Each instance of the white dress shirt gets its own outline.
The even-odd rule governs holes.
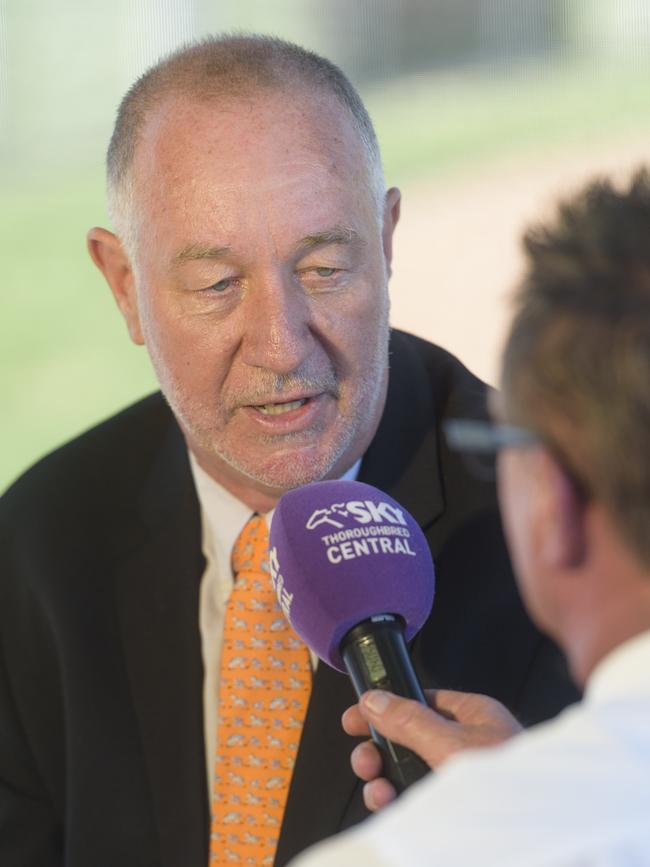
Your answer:
[[[219,674],[225,612],[233,583],[231,560],[232,549],[239,534],[253,513],[250,508],[236,498],[215,481],[200,467],[193,454],[189,452],[190,464],[200,506],[202,529],[202,550],[207,564],[201,581],[199,620],[204,672],[203,702],[204,712],[204,730],[208,791],[211,792],[217,742]],[[342,480],[356,480],[361,463],[360,459],[342,476]],[[273,510],[264,515],[270,529]],[[312,667],[316,667],[317,657],[312,653]]]
[[[584,700],[561,713],[555,720],[541,724],[500,746],[466,752],[448,761],[437,773],[414,786],[393,805],[355,829],[314,847],[292,862],[292,867],[418,867],[431,864],[446,867],[636,867],[650,864],[650,632],[646,632],[618,647],[600,663],[590,678]]]

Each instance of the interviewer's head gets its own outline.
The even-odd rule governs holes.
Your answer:
[[[385,399],[387,375],[388,309],[387,281],[390,270],[392,234],[399,212],[399,192],[384,189],[377,140],[367,112],[354,88],[333,64],[299,47],[277,39],[239,36],[209,39],[183,49],[158,64],[133,85],[120,106],[107,160],[109,208],[116,234],[95,228],[89,235],[90,254],[107,278],[134,341],[146,344],[162,388],[196,456],[207,471],[255,509],[268,509],[284,490],[309,481],[341,474],[364,452],[377,427]]]
[[[506,449],[500,460],[500,481],[507,528],[524,595],[535,615],[556,635],[564,610],[555,589],[547,575],[532,574],[539,559],[562,566],[569,573],[574,563],[594,570],[595,545],[602,543],[614,566],[614,548],[642,573],[650,568],[650,175],[641,170],[623,190],[606,181],[594,183],[578,196],[560,206],[554,223],[529,230],[524,239],[527,262],[526,274],[516,299],[516,312],[504,352],[499,413],[507,422],[527,428],[540,436],[540,448]],[[612,531],[598,522],[600,516]]]

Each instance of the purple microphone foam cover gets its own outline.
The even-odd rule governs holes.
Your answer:
[[[274,586],[283,610],[296,632],[317,655],[336,669],[346,671],[338,646],[350,628],[375,615],[394,614],[404,618],[406,640],[412,638],[425,621],[431,609],[434,591],[434,571],[430,552],[423,534],[413,517],[391,497],[370,485],[351,481],[323,481],[297,488],[282,496],[274,512],[270,534],[270,566]]]

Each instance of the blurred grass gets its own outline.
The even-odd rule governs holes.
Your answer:
[[[23,165],[18,158],[15,166],[0,168],[0,275],[2,290],[0,389],[3,406],[3,448],[0,454],[0,490],[39,455],[155,387],[145,351],[131,345],[107,287],[85,253],[85,233],[92,224],[106,225],[102,178],[98,172],[76,169],[61,159],[56,170]],[[387,181],[415,189],[425,178],[464,172],[468,167],[485,166],[498,157],[548,149],[589,147],[589,143],[650,131],[650,77],[622,66],[595,72],[592,63],[577,67],[542,70],[531,66],[499,76],[475,72],[443,77],[417,76],[364,93],[382,145]]]
[[[369,93],[366,102],[375,123],[384,156],[387,177],[395,176],[400,184],[459,170],[468,166],[515,154],[551,149],[588,147],[591,143],[650,130],[650,64],[643,70],[622,65],[597,67],[592,62],[567,66],[539,67],[528,65],[500,75],[477,72],[442,76],[414,76]]]
[[[31,181],[4,184],[0,214],[0,258],[2,273],[2,304],[0,385],[3,407],[3,447],[0,457],[0,489],[25,466],[46,451],[133,398],[152,389],[154,382],[145,353],[130,344],[109,292],[85,251],[85,234],[90,225],[107,223],[103,214],[103,179],[86,176],[71,178],[60,175],[35,184]]]

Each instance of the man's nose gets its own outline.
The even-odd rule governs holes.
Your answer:
[[[249,295],[245,312],[244,335],[242,343],[243,360],[248,365],[266,368],[278,374],[288,374],[299,368],[313,350],[314,338],[312,330],[312,317],[311,302],[300,286],[288,278],[274,276],[257,285]]]

